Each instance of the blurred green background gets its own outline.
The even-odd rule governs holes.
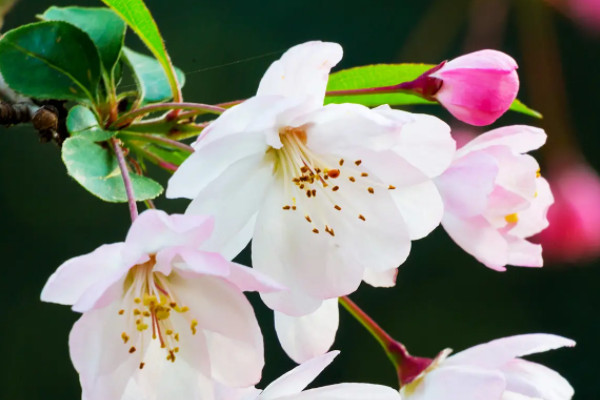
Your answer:
[[[561,137],[574,132],[590,164],[600,169],[597,95],[600,91],[600,34],[579,27],[576,23],[537,0],[489,0],[289,1],[170,1],[148,0],[175,64],[188,73],[184,96],[191,101],[210,103],[250,97],[267,66],[291,45],[316,39],[340,42],[346,53],[339,67],[391,62],[438,62],[478,48],[495,47],[510,53],[521,64],[521,98],[548,115],[543,124],[549,135],[549,145],[560,152]],[[396,288],[377,290],[364,285],[351,297],[415,354],[431,357],[446,346],[458,350],[502,336],[532,332],[550,332],[576,339],[578,347],[531,357],[562,373],[575,387],[577,400],[600,398],[598,371],[600,325],[598,285],[600,280],[599,264],[550,265],[541,270],[513,268],[502,274],[485,268],[455,245],[440,228],[429,237],[415,243],[409,260],[401,267]],[[39,143],[35,132],[28,127],[0,128],[0,206],[2,218],[0,301],[2,305],[0,399],[75,399],[80,397],[79,383],[68,356],[67,335],[77,316],[66,307],[39,302],[39,294],[46,279],[63,260],[91,251],[103,243],[123,240],[130,221],[126,205],[107,204],[93,197],[67,176],[56,145]],[[396,385],[394,371],[375,341],[342,310],[340,330],[334,347],[343,353],[319,379],[318,383],[360,381]],[[294,365],[281,350],[273,332],[272,314],[251,294],[264,332],[267,362],[261,387]],[[100,1],[21,0],[6,18],[4,31],[28,22],[51,5],[100,6]],[[560,58],[569,111],[562,117],[553,112],[552,100],[563,99],[562,82],[551,77],[544,54]],[[159,199],[156,205],[173,212],[183,212],[186,202]],[[506,115],[499,123],[541,123],[521,115]],[[460,128],[447,112],[434,108],[417,109],[434,113]],[[141,51],[142,47],[129,31],[128,43]],[[248,263],[247,251],[239,259]],[[164,183],[168,176],[159,172]]]

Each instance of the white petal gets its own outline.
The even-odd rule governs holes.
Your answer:
[[[118,314],[121,301],[116,301],[106,307],[85,312],[74,325],[69,336],[69,348],[72,361],[79,374],[85,397],[91,400],[100,400],[110,398],[119,399],[124,392],[127,382],[133,375],[143,357],[142,347],[139,341],[140,335],[135,335],[130,331],[131,340],[126,343],[120,337],[122,332],[127,332],[126,317]],[[130,355],[129,350],[133,345],[137,351]]]
[[[415,114],[399,110],[376,108],[377,112],[399,123],[401,127],[398,136],[398,141],[393,150],[429,177],[435,177],[441,174],[450,164],[455,153],[456,145],[450,133],[450,127],[440,119],[426,114]]]
[[[189,306],[189,310],[183,314],[186,318],[187,324],[175,327],[181,334],[185,331],[190,337],[204,334],[207,339],[210,362],[213,377],[228,385],[240,387],[245,386],[250,386],[258,382],[264,362],[262,336],[251,305],[240,290],[232,284],[220,278],[204,276],[199,278],[192,275],[181,276],[179,273],[168,276],[179,304]],[[190,322],[193,318],[198,322],[196,335],[190,335]],[[181,357],[186,357],[182,344]],[[192,359],[187,361],[192,364]]]
[[[508,146],[516,153],[525,153],[540,147],[545,143],[547,137],[545,132],[539,128],[521,125],[502,127],[485,133],[476,137],[459,150],[457,156],[469,152],[487,148],[493,146]]]
[[[172,246],[189,246],[195,248],[199,248],[212,233],[214,223],[213,218],[207,215],[201,215],[187,216],[180,214],[174,214],[170,215],[161,210],[149,209],[140,214],[133,223],[128,232],[125,242],[129,247],[137,249],[140,252],[148,254],[155,253],[162,249]]]
[[[319,308],[310,314],[300,317],[291,317],[276,311],[274,312],[275,322],[275,328],[280,342],[285,352],[297,363],[301,363],[327,352],[334,342],[339,322],[338,298],[325,300]]]
[[[124,243],[116,243],[102,246],[92,252],[85,255],[73,258],[63,263],[48,280],[42,291],[41,300],[66,305],[74,305],[73,309],[77,311],[85,311],[94,306],[96,301],[103,296],[110,286],[123,277],[132,266],[142,257],[141,253],[130,252]]]
[[[498,173],[498,165],[493,157],[482,152],[473,152],[457,159],[452,163],[451,167],[435,180],[437,186],[443,198],[445,210],[454,214],[464,217],[468,217],[483,213],[488,205],[488,198],[494,187],[496,177]]]
[[[482,367],[495,368],[503,365],[514,358],[564,347],[571,347],[575,345],[574,341],[560,336],[548,334],[524,334],[494,340],[490,342],[478,345],[458,353],[448,358],[445,363],[447,365],[458,365],[462,364],[475,365]]]
[[[316,107],[322,106],[330,70],[342,59],[343,51],[339,44],[328,42],[312,41],[295,46],[286,51],[280,59],[271,64],[262,79],[256,95],[280,95],[288,97],[303,96],[309,96]]]
[[[259,400],[274,400],[284,396],[293,395],[299,393],[319,375],[333,360],[339,353],[339,351],[332,351],[320,356],[312,359],[303,363],[280,377],[267,386],[263,391]]]
[[[122,400],[158,400],[171,398],[176,399],[217,399],[214,395],[214,383],[191,366],[179,356],[174,363],[165,359],[165,353],[156,340],[152,342],[146,354],[144,368],[136,371],[134,379],[130,380]]]
[[[500,372],[462,366],[446,366],[444,362],[441,367],[437,368],[426,374],[422,381],[416,381],[407,386],[404,386],[400,392],[404,400],[501,400],[506,384],[502,374]]]
[[[210,238],[204,243],[203,248],[207,250],[221,252],[226,258],[230,259],[237,255],[246,245],[250,240],[254,226],[252,224],[263,200],[267,187],[273,179],[272,174],[273,165],[266,161],[263,153],[242,159],[229,166],[227,170],[217,179],[199,192],[198,196],[191,202],[186,211],[186,215],[207,214],[214,216],[215,220],[215,228]]]
[[[268,147],[266,140],[267,131],[278,132],[277,119],[283,108],[281,99],[271,97],[255,98],[248,99],[243,103],[228,110],[210,125],[201,136],[195,146],[195,152],[186,159],[170,179],[167,190],[167,198],[183,197],[193,199],[209,184],[220,177],[228,168],[237,161],[255,155],[264,154]],[[290,107],[286,102],[285,106]]]
[[[377,270],[386,270],[396,267],[406,259],[410,248],[410,242],[402,218],[387,189],[378,188],[371,195],[363,185],[353,184],[343,174],[337,179],[340,188],[334,196],[320,189],[314,198],[297,197],[297,211],[282,210],[282,206],[293,203],[292,194],[284,194],[283,183],[275,182],[266,198],[259,215],[252,245],[253,266],[270,276],[291,290],[263,297],[268,306],[289,315],[300,316],[315,310],[319,303],[305,304],[299,303],[305,301],[298,292],[304,293],[316,299],[324,299],[342,296],[353,292],[359,285],[367,266]],[[333,229],[334,236],[325,232],[328,227]],[[340,211],[334,208],[335,203],[342,207]],[[358,219],[361,214],[366,220]],[[312,219],[308,223],[306,217]]]
[[[386,386],[381,385],[358,383],[342,383],[308,390],[296,395],[285,397],[285,400],[374,400],[402,400],[398,391]]]
[[[384,271],[376,271],[366,267],[363,279],[363,281],[374,287],[391,287],[395,286],[398,273],[398,269],[396,268],[391,269]]]
[[[535,244],[523,239],[515,239],[508,236],[508,264],[515,266],[532,267],[543,267],[542,246],[538,244]]]
[[[435,184],[431,181],[426,181],[422,183],[410,186],[400,187],[389,192],[400,211],[408,229],[411,240],[415,240],[420,239],[426,236],[440,224],[444,211],[442,199]]]
[[[507,268],[503,267],[508,263],[508,244],[505,238],[492,226],[483,218],[479,216],[468,218],[462,218],[446,212],[442,220],[442,225],[450,237],[464,250],[488,267],[499,271],[503,271]]]
[[[412,164],[394,149],[402,143],[402,125],[397,122],[366,107],[355,104],[330,104],[313,113],[306,114],[303,119],[296,120],[297,125],[306,125],[307,147],[319,154],[333,156],[332,163],[336,165],[340,157],[351,163],[358,159],[362,161],[361,168],[376,176],[387,185],[399,186],[418,183],[427,180],[427,175],[420,167]]]
[[[524,360],[517,359],[511,361],[502,368],[507,380],[507,389],[533,398],[539,398],[545,400],[570,400],[574,394],[574,390],[565,378],[556,372],[542,365]]]

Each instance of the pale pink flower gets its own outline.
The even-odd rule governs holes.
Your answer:
[[[354,292],[363,279],[377,286],[394,286],[395,270],[408,256],[412,240],[424,237],[439,224],[444,208],[433,179],[448,166],[454,152],[454,144],[447,125],[435,117],[382,108],[372,110],[358,104],[323,104],[329,71],[342,57],[342,48],[336,43],[309,42],[292,48],[270,66],[262,79],[256,96],[228,110],[210,125],[194,145],[195,150],[168,182],[167,196],[193,198],[186,214],[206,213],[216,216],[215,234],[209,245],[233,257],[252,239],[252,260],[254,268],[271,276],[290,290],[261,295],[265,303],[276,312],[278,334],[286,351],[298,362],[328,350],[337,329],[337,297]],[[303,334],[310,331],[312,339]]]
[[[559,336],[546,334],[528,334],[503,338],[473,347],[446,358],[450,351],[443,352],[422,374],[408,384],[403,386],[400,392],[404,400],[570,400],[575,392],[568,382],[556,372],[542,365],[524,360],[519,357],[567,346],[571,347],[575,345],[574,341]]]
[[[333,360],[340,352],[334,351],[309,360],[283,375],[271,383],[263,390],[254,389],[221,391],[214,400],[345,400],[400,400],[400,395],[398,391],[386,386],[362,383],[344,383],[304,390]]]
[[[543,263],[541,246],[525,240],[548,226],[546,215],[549,207],[554,201],[547,181],[541,177],[538,163],[532,156],[523,153],[539,148],[545,143],[546,135],[542,129],[525,126],[512,126],[498,129],[482,134],[458,150],[450,168],[435,180],[443,197],[445,209],[442,225],[453,240],[466,251],[488,267],[502,271],[507,264],[518,266],[541,267]]]
[[[488,125],[494,122],[508,110],[515,99],[519,89],[519,79],[516,71],[518,67],[514,59],[504,53],[494,50],[483,50],[467,54],[442,64],[425,73],[414,81],[402,84],[402,88],[417,91],[427,98],[436,100],[458,119],[467,123],[478,126]]]
[[[550,209],[548,215],[550,226],[542,232],[537,238],[544,248],[544,259],[556,262],[574,262],[593,259],[600,256],[600,177],[590,166],[582,162],[561,164],[553,169],[548,178],[555,197],[555,203]]]
[[[105,245],[88,254],[70,259],[61,265],[46,283],[41,296],[43,301],[73,305],[73,310],[84,313],[73,327],[69,340],[71,358],[80,378],[84,398],[88,400],[121,399],[125,393],[138,388],[145,394],[137,399],[196,398],[203,391],[199,381],[212,379],[233,386],[249,386],[259,381],[264,362],[262,336],[251,306],[241,290],[272,291],[279,287],[251,269],[229,262],[219,254],[198,250],[211,234],[213,219],[203,216],[168,215],[159,210],[146,210],[132,224],[124,242]]]
[[[600,1],[596,0],[546,0],[573,18],[587,28],[600,33]]]

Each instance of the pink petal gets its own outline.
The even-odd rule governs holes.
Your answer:
[[[254,269],[235,263],[230,263],[230,273],[226,279],[235,285],[242,291],[255,291],[263,293],[267,293],[278,292],[286,289],[286,288],[268,276]]]
[[[170,247],[160,251],[156,255],[156,264],[154,270],[156,272],[160,272],[168,276],[174,267],[180,271],[188,271],[200,275],[208,275],[224,277],[229,275],[231,263],[224,258],[221,254],[217,253],[201,251],[188,246],[178,246],[174,247]]]
[[[493,157],[481,152],[472,152],[456,159],[449,168],[439,177],[435,181],[444,202],[445,212],[449,212],[462,217],[469,217],[481,214],[487,209],[488,198],[494,187],[496,177],[498,173],[498,165]]]
[[[439,70],[435,72],[430,76],[442,80],[442,87],[435,95],[438,101],[452,113],[456,118],[473,125],[488,125],[492,123],[508,110],[510,106],[515,99],[519,88],[519,80],[516,71],[517,66],[513,59],[504,53],[491,50],[485,50],[460,57],[447,63]]]
[[[457,156],[473,151],[487,148],[493,146],[507,146],[515,153],[525,153],[540,148],[546,141],[546,133],[542,129],[534,127],[522,125],[514,125],[495,129],[478,136],[459,150]]]
[[[92,252],[85,255],[73,258],[62,264],[47,282],[42,291],[41,300],[66,305],[74,305],[75,311],[85,311],[93,307],[96,301],[102,297],[108,288],[124,276],[130,268],[144,257],[140,252],[131,252],[123,242],[101,246]]]
[[[445,214],[442,221],[442,225],[451,238],[468,253],[488,267],[500,271],[505,271],[505,266],[508,262],[508,245],[506,239],[486,220],[482,217],[478,216],[469,218],[461,218],[451,214]]]
[[[130,228],[125,241],[127,245],[138,249],[142,252],[148,254],[155,253],[162,249],[174,246],[189,246],[193,248],[199,248],[210,236],[213,230],[214,220],[212,217],[205,215],[195,215],[191,216],[179,214],[174,214],[170,215],[161,210],[149,209],[140,214]]]
[[[286,354],[296,362],[301,363],[327,352],[334,342],[339,322],[338,299],[333,299],[325,300],[319,308],[310,314],[300,317],[291,317],[279,312],[275,311],[275,328],[280,342]]]

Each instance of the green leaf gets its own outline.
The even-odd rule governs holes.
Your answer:
[[[181,101],[175,69],[171,62],[166,50],[164,43],[157,26],[149,11],[142,0],[101,0],[116,12],[124,20],[146,45],[158,61],[164,70],[172,93],[172,97],[177,101]]]
[[[521,102],[520,100],[516,99],[512,104],[510,108],[510,110],[517,112],[519,112],[524,114],[535,118],[542,119],[543,115],[539,112],[535,110],[530,108]]]
[[[83,101],[88,100],[95,102],[97,98],[97,92],[100,75],[100,61],[96,47],[87,34],[70,24],[60,21],[49,21],[25,25],[6,33],[0,40],[0,70],[7,84],[14,90],[28,96],[41,99],[59,99]]]
[[[327,91],[349,90],[390,86],[414,80],[422,74],[435,66],[431,64],[377,64],[347,69],[331,74],[328,82]],[[435,102],[429,101],[417,95],[402,93],[384,93],[380,94],[363,94],[336,96],[327,96],[324,104],[335,103],[356,103],[371,107],[386,104],[393,106],[428,104],[438,104]],[[528,107],[518,100],[515,100],[509,109],[537,118],[542,118],[540,113]]]
[[[46,20],[51,20],[64,21],[72,24],[87,33],[96,46],[105,70],[110,76],[119,58],[124,41],[126,26],[125,22],[110,9],[104,8],[66,7],[63,8],[52,6],[42,14],[42,18]]]
[[[114,131],[105,131],[100,127],[95,115],[91,110],[86,107],[79,105],[77,105],[70,109],[66,122],[67,128],[71,135],[81,137],[94,142],[105,141],[114,136],[118,132]]]
[[[110,150],[92,142],[86,138],[77,136],[67,139],[62,145],[62,158],[70,175],[89,192],[107,202],[127,202],[127,196],[116,157]],[[155,198],[163,192],[162,186],[150,178],[136,174],[130,173],[136,200],[141,201]]]
[[[330,75],[326,91],[350,90],[354,89],[371,88],[395,85],[403,82],[412,81],[428,70],[434,67],[434,65],[422,64],[378,64],[361,67],[357,67],[339,71]],[[401,93],[385,93],[383,94],[353,95],[335,96],[327,96],[325,100],[325,104],[334,103],[357,103],[372,107],[383,104],[396,105],[431,104],[436,104],[416,95]]]
[[[138,84],[138,88],[143,104],[166,101],[172,99],[172,94],[168,79],[160,64],[153,58],[134,51],[125,47],[123,50],[124,57],[132,70],[135,78]],[[178,77],[178,81],[182,88],[185,82],[185,75],[180,69],[175,68]]]

